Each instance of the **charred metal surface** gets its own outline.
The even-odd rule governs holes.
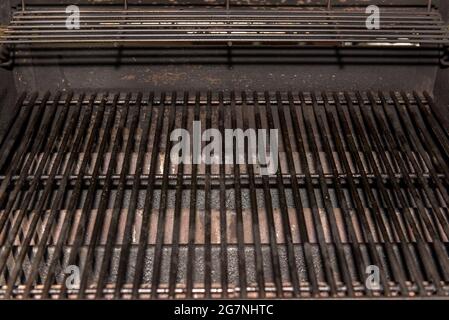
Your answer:
[[[304,93],[291,92],[204,92],[89,95],[68,93],[22,94],[16,105],[17,113],[6,135],[0,138],[0,180],[0,296],[6,298],[60,298],[275,297],[447,297],[449,293],[448,262],[449,225],[448,221],[449,143],[448,129],[436,118],[433,99],[427,93],[375,92]],[[169,153],[172,143],[168,138],[173,128],[184,128],[191,133],[193,120],[201,121],[203,128],[280,129],[280,167],[275,175],[261,176],[255,165],[196,165],[171,163]],[[381,269],[382,287],[370,291],[364,286],[366,266],[375,264]],[[66,288],[63,271],[69,265],[81,265],[81,285],[80,289]]]

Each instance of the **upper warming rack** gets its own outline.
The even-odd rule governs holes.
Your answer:
[[[449,43],[448,29],[437,11],[409,9],[382,9],[380,17],[380,30],[367,30],[366,21],[368,16],[362,8],[340,9],[279,9],[190,9],[186,10],[150,9],[130,9],[124,10],[83,7],[80,12],[80,28],[71,30],[66,27],[67,15],[64,8],[48,10],[25,9],[14,12],[9,25],[0,30],[0,44],[81,45],[109,45],[212,44],[227,44],[231,43],[246,44],[328,45],[363,46],[372,45],[387,46],[409,46],[442,45]]]

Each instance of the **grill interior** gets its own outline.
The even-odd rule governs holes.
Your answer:
[[[2,145],[1,223],[2,231],[1,281],[3,296],[50,296],[179,297],[278,297],[323,296],[443,296],[448,294],[447,239],[449,228],[447,219],[449,198],[447,192],[449,147],[448,132],[435,117],[429,94],[405,93],[275,93],[185,93],[178,95],[174,92],[157,95],[112,94],[108,96],[67,94],[25,95],[17,102],[18,115]],[[253,165],[172,165],[168,151],[174,143],[166,137],[175,127],[188,129],[193,120],[200,121],[204,128],[281,129],[280,169],[276,175],[262,177]],[[382,289],[367,292],[363,285],[365,274],[364,265],[380,265],[384,273]],[[61,271],[74,264],[83,266],[80,290],[66,290]]]
[[[448,23],[449,5],[444,1],[413,0],[361,1],[274,1],[240,3],[196,0],[185,3],[161,0],[150,5],[134,1],[77,1],[81,8],[80,30],[65,29],[67,1],[5,0],[0,7],[0,299],[297,298],[447,298],[449,294],[449,122]],[[193,140],[195,120],[201,123],[201,130],[216,129],[225,136],[226,129],[278,131],[279,169],[271,175],[261,175],[261,167],[247,162],[249,137],[240,153],[234,140],[230,164],[174,164],[170,152],[177,142],[169,139],[174,129],[185,129]],[[367,30],[365,7],[368,3],[381,6],[381,30]],[[367,266],[379,267],[379,286],[372,288],[367,285]],[[71,266],[80,267],[80,285],[76,288],[67,286]],[[226,141],[222,140],[215,157],[225,159]]]

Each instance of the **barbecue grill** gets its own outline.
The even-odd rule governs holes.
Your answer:
[[[449,296],[449,69],[449,3],[435,0],[286,0],[183,0],[97,0],[2,0],[0,6],[0,299],[51,299],[280,298],[442,298]],[[235,155],[231,163],[174,164],[169,153],[175,143],[169,138],[174,129],[182,128],[193,134],[195,120],[204,129],[254,129],[279,130],[279,166],[276,172],[264,176],[253,163],[238,164]],[[367,28],[368,4],[379,7],[380,28]],[[79,27],[67,28],[70,4],[79,7]],[[224,140],[220,156],[225,156]]]

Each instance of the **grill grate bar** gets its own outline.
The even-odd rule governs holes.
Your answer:
[[[141,234],[139,242],[139,250],[137,254],[136,266],[135,270],[133,286],[133,298],[138,298],[138,293],[139,283],[141,282],[143,275],[144,255],[146,251],[148,232],[151,220],[150,213],[150,208],[152,207],[153,199],[154,177],[155,168],[156,168],[159,146],[159,140],[154,140],[153,144],[151,160],[150,182],[148,185],[145,198],[145,211],[143,217],[141,229]],[[158,111],[158,118],[157,123],[156,136],[160,136],[162,131],[163,122],[166,106],[161,106]],[[161,98],[161,103],[165,102],[165,94],[163,94]]]
[[[24,134],[25,138],[21,143],[7,169],[5,177],[0,188],[0,204],[4,205],[7,195],[6,190],[13,174],[18,174],[18,169],[22,164],[24,160],[24,156],[31,144],[31,138],[39,120],[39,116],[43,115],[43,110],[50,93],[47,93],[39,106],[39,110],[31,115],[32,117],[28,126]],[[7,151],[11,152],[11,149],[15,141],[18,137],[13,135],[3,147],[5,147],[5,155],[4,162],[7,158]],[[29,105],[23,115],[26,118],[32,111],[35,102],[36,96],[35,94],[28,105]],[[31,158],[29,160],[24,167],[20,175],[18,184],[20,185],[26,174],[25,170],[29,170]],[[2,229],[6,220],[6,215],[0,219],[0,229]]]
[[[228,297],[228,266],[227,233],[227,223],[226,200],[226,187],[224,181],[226,170],[223,161],[219,164],[220,180],[220,188],[219,192],[220,206],[220,245],[220,263],[222,295],[223,299]],[[220,92],[218,102],[219,100],[219,115],[218,124],[219,130],[221,135],[224,136],[225,129],[225,109],[223,100],[223,94],[224,93]],[[225,142],[226,141],[222,140],[221,158],[224,159],[225,155]]]
[[[210,179],[211,171],[211,165],[207,164],[205,170],[206,177],[205,184],[205,236],[205,248],[204,257],[205,265],[204,272],[204,276],[205,298],[211,298],[212,280],[211,273],[212,275],[212,260],[211,241],[212,243],[211,216],[212,212],[211,207],[211,183]],[[207,94],[206,117],[206,130],[210,130],[212,127],[212,106],[211,108],[212,95],[210,91]]]
[[[259,291],[258,292],[260,298],[265,298],[265,284],[263,256],[261,245],[260,230],[259,219],[257,210],[258,206],[257,200],[253,166],[246,161],[246,169],[249,175],[249,186],[251,210],[251,215],[253,239],[255,246],[255,256],[256,274]],[[242,92],[242,99],[243,103],[241,109],[243,120],[243,130],[245,131],[249,129],[248,121],[248,117],[246,117],[244,113],[248,114],[248,107],[246,103],[246,93]],[[244,152],[245,159],[248,159],[249,155],[248,148],[248,141],[245,141]],[[281,279],[275,279],[276,283],[280,283]],[[239,184],[240,182],[240,175],[239,178]]]
[[[84,298],[84,295],[87,284],[88,278],[91,273],[94,253],[94,249],[98,241],[101,224],[103,226],[107,204],[111,189],[111,178],[117,159],[117,155],[121,146],[120,143],[129,109],[129,104],[130,94],[128,94],[125,100],[124,112],[120,114],[118,131],[115,136],[115,140],[113,144],[112,154],[107,169],[106,180],[103,186],[98,212],[95,217],[91,239],[88,248],[85,261],[81,275],[80,282],[79,298]],[[114,99],[112,114],[116,114],[117,102],[116,103],[117,95]],[[85,224],[83,219],[82,225]],[[97,161],[98,164],[101,163]],[[118,202],[119,197],[117,197]]]
[[[315,134],[311,124],[310,117],[311,117],[310,110],[307,110],[304,101],[304,96],[300,93],[302,104],[302,117],[305,124],[306,134],[312,154],[313,161],[316,165],[319,176],[320,187],[324,201],[324,205],[328,218],[330,222],[332,237],[336,247],[341,275],[344,280],[349,296],[353,296],[354,295],[350,273],[341,239],[338,230],[338,226],[334,214],[330,200],[329,190],[323,177],[323,169],[319,155],[316,142],[314,140]],[[290,110],[293,121],[293,126],[295,130],[295,136],[300,137],[300,128],[298,124],[296,113],[293,112],[293,98],[290,94]],[[313,105],[313,109],[317,108],[316,96],[313,93],[312,97]]]
[[[437,253],[443,260],[447,258],[440,255],[441,251],[438,248],[439,236],[433,226],[425,210],[421,199],[409,180],[406,180],[408,188],[417,202],[418,210],[420,214],[420,217],[424,222],[427,232],[431,232],[434,246]],[[431,264],[427,264],[426,260],[432,256],[428,249],[422,246],[421,235],[418,239],[418,248],[422,256],[425,257],[423,262],[428,270],[428,274],[436,284],[438,292],[441,292],[440,279],[436,266]],[[397,146],[394,141],[388,127],[385,123],[385,121],[379,113],[375,111],[375,114],[383,129],[390,147],[397,150]],[[402,170],[407,171],[404,161],[397,152],[394,152],[395,158]],[[382,94],[381,93],[382,104],[385,109],[386,104]],[[395,131],[402,141],[404,138],[399,131]],[[412,221],[411,225],[419,225],[416,221]],[[401,130],[395,126],[394,129]],[[396,103],[398,99],[394,99]],[[399,150],[403,153],[402,149]]]
[[[414,121],[417,125],[417,129],[421,140],[424,146],[428,146],[428,149],[431,155],[432,160],[435,166],[439,171],[444,172],[445,178],[444,180],[447,182],[449,178],[449,170],[445,165],[445,161],[437,151],[438,149],[437,145],[433,141],[431,137],[428,132],[422,130],[421,126],[417,112],[411,112],[412,117]],[[442,145],[443,150],[449,150],[447,146],[447,142],[444,141],[444,133],[442,136],[438,131],[436,132],[433,130],[438,130],[438,128],[431,129],[441,142],[440,143],[441,147]],[[426,113],[428,118],[430,119],[430,125],[439,126],[435,119],[434,120],[433,114],[427,111]],[[413,94],[416,100],[421,111],[426,110],[421,100],[417,94]],[[447,197],[447,191],[443,188],[439,187],[445,198],[446,203],[448,202]],[[432,174],[432,178],[436,181],[436,177],[438,177],[438,173],[434,172]],[[431,98],[427,95],[427,99],[432,106]],[[449,154],[447,151],[445,151],[447,156]],[[410,102],[406,105],[410,106]]]
[[[278,296],[282,296],[281,272],[279,258],[279,253],[276,241],[276,235],[272,202],[272,197],[270,192],[268,179],[267,176],[262,176],[264,199],[270,244],[271,258],[276,288]],[[299,295],[299,282],[296,270],[297,268],[292,241],[292,237],[290,223],[286,216],[287,214],[285,211],[281,213],[282,219],[282,224],[284,232],[285,243],[287,244],[287,256],[289,271],[290,281],[293,285],[293,292],[295,297]],[[255,110],[255,119],[256,129],[259,130],[262,128],[261,113],[261,109],[258,103],[258,97],[256,92],[254,92]],[[282,182],[279,183],[279,173],[277,176],[278,185],[282,185]]]
[[[8,288],[5,295],[9,297],[14,284],[21,271],[23,263],[28,250],[28,247],[32,239],[36,225],[40,216],[41,216],[46,202],[52,190],[52,182],[59,166],[63,159],[64,152],[66,149],[71,136],[71,132],[74,128],[78,119],[78,112],[75,112],[72,116],[69,125],[64,128],[60,147],[62,151],[58,155],[52,168],[50,175],[50,179],[48,180],[43,193],[36,206],[36,210],[33,209],[31,221],[29,225],[28,231],[23,241],[23,245],[16,257],[15,265],[10,277]],[[69,111],[69,105],[73,97],[73,93],[70,93],[67,97],[66,102],[58,119],[57,125],[54,132],[57,134],[62,128],[65,119]],[[51,146],[56,142],[56,134],[51,134],[49,140],[48,145]],[[50,152],[50,148],[44,151],[47,156],[40,160],[45,165],[44,159],[47,159]],[[11,239],[15,239],[15,229],[13,226],[10,233]],[[25,213],[28,205],[26,199],[22,208],[22,212]],[[15,223],[18,224],[22,223],[20,217]],[[37,179],[33,181],[33,186],[37,184]],[[8,244],[4,248],[5,252],[7,253]],[[43,246],[45,242],[40,245]]]
[[[116,237],[117,229],[119,221],[120,210],[123,206],[123,202],[125,189],[125,182],[126,174],[129,169],[130,159],[132,152],[134,141],[135,132],[137,128],[141,102],[142,98],[142,94],[139,92],[136,104],[133,108],[131,118],[129,137],[130,137],[126,143],[125,152],[125,158],[123,162],[120,177],[120,181],[117,194],[114,205],[114,210],[108,232],[107,243],[99,274],[99,278],[96,295],[99,299],[102,294],[102,290],[107,280],[107,270],[109,266],[112,253],[112,248],[114,244],[114,237]],[[131,96],[128,96],[127,101],[129,102]],[[124,133],[122,132],[116,134],[117,136]],[[112,169],[109,175],[109,180],[112,173]],[[125,119],[125,114],[121,116]]]
[[[97,160],[93,169],[92,180],[87,192],[87,196],[78,225],[74,244],[69,257],[69,265],[74,265],[76,262],[77,256],[84,239],[88,216],[89,215],[93,205],[97,183],[95,176],[99,173],[101,162]],[[108,142],[107,136],[113,127],[115,115],[116,115],[117,107],[118,93],[114,96],[112,108],[106,116],[107,120],[105,130],[103,134],[99,146],[98,153],[101,159],[106,151],[106,149]],[[90,267],[90,263],[92,248],[90,244],[87,255],[87,258],[83,267],[79,294],[79,298],[84,298],[84,293],[86,286],[86,275]],[[108,195],[108,184],[106,183],[103,188],[100,203],[99,211],[96,217],[97,219],[103,215],[105,199]],[[91,244],[96,242],[98,235],[98,230],[95,230],[96,224],[92,233]],[[66,295],[67,285],[67,281],[64,281],[61,290],[61,296]],[[113,152],[114,154],[116,150],[115,146]]]
[[[308,233],[306,229],[306,221],[304,216],[302,202],[299,193],[299,188],[297,184],[296,179],[292,179],[292,190],[295,206],[295,210],[300,230],[301,239],[305,244],[304,248],[305,262],[309,279],[311,283],[313,295],[318,295],[318,281],[316,272],[313,266],[313,260]],[[288,210],[284,185],[281,176],[282,172],[280,167],[277,173],[277,180],[279,193],[279,198],[281,209],[281,214],[284,218],[284,225],[290,230],[290,223],[287,218]],[[268,126],[269,130],[274,128],[274,124],[271,107],[271,100],[268,92],[265,92],[265,98]],[[292,163],[289,151],[291,149],[289,141],[286,139],[284,142],[288,157],[289,169],[292,170],[292,176],[295,176],[296,169],[292,165]],[[290,235],[286,237],[290,240]]]
[[[0,145],[2,148],[0,151],[0,168],[3,168],[5,158],[10,152],[14,142],[17,138],[18,133],[24,124],[25,119],[28,118],[29,113],[32,109],[29,107],[25,108],[21,108],[22,105],[24,105],[24,101],[26,97],[26,93],[23,93],[18,100],[13,111],[15,113],[12,118],[0,140]],[[36,94],[32,98],[33,101],[37,96]],[[9,136],[9,138],[6,142],[6,140]],[[15,122],[17,124],[14,126]],[[34,104],[34,101],[31,103]]]
[[[382,266],[380,257],[375,245],[375,240],[371,232],[369,223],[367,219],[365,210],[363,210],[363,204],[351,178],[348,182],[350,186],[351,197],[355,203],[357,210],[360,213],[359,217],[361,225],[363,229],[363,233],[368,241],[371,258],[376,266],[380,267]],[[340,137],[334,116],[329,109],[325,110],[330,126],[330,130],[335,133],[334,135],[335,143],[339,152],[340,161],[342,162],[346,172],[351,172],[349,162],[345,155]],[[354,153],[355,149],[354,140],[349,130],[348,125],[345,121],[345,118],[342,119],[340,100],[336,94],[332,97],[334,98],[339,119],[344,131],[345,136],[348,136],[348,144],[352,154],[358,162],[358,168],[364,168],[360,165],[360,161]],[[387,290],[386,295],[389,295],[389,288],[386,288],[385,270],[382,270],[380,279],[385,290]],[[361,171],[364,192],[370,191],[369,187],[366,189],[366,176],[364,171]]]
[[[449,228],[448,161],[446,128],[435,118],[433,100],[427,93],[321,93],[236,93],[185,93],[180,97],[174,92],[169,95],[119,94],[101,96],[67,93],[45,94],[43,98],[25,94],[19,97],[17,115],[0,146],[6,152],[0,172],[2,179],[0,205],[0,298],[124,298],[289,297],[449,296],[448,254]],[[202,129],[216,129],[224,134],[226,128],[266,130],[279,129],[279,170],[273,175],[261,175],[257,166],[249,163],[237,164],[238,157],[249,157],[249,140],[245,141],[242,153],[233,143],[233,164],[172,163],[171,152],[175,142],[169,138],[176,127],[195,133],[193,121],[199,121]],[[366,268],[371,265],[380,268],[380,287],[372,289],[366,286]],[[79,289],[68,286],[67,266],[79,266],[81,281]],[[221,156],[225,158],[226,142],[223,138]],[[211,140],[194,147],[202,151]]]
[[[79,249],[82,244],[85,233],[87,216],[92,208],[94,199],[94,193],[96,186],[95,174],[97,174],[100,168],[100,162],[96,161],[94,168],[93,173],[91,180],[91,184],[87,192],[87,196],[86,200],[77,229],[75,240],[72,250],[70,252],[69,265],[75,265]],[[107,115],[107,125],[106,127],[107,131],[111,130],[113,122],[113,117],[112,113],[115,115],[116,106],[117,100],[117,94],[114,98],[112,112]],[[99,150],[99,154],[102,155],[104,154],[107,142],[106,134],[104,133],[101,138]],[[65,297],[67,289],[67,285],[65,281],[64,281],[61,288],[61,297]],[[101,109],[103,111],[105,107],[104,104],[106,97],[104,97]],[[74,199],[75,202],[78,199]]]
[[[80,168],[75,188],[70,198],[68,208],[69,212],[61,228],[60,234],[49,266],[47,275],[45,279],[43,290],[43,298],[48,298],[53,279],[55,277],[56,267],[64,245],[69,234],[69,229],[73,221],[73,217],[75,213],[77,203],[81,192],[82,184],[82,177],[90,160],[89,156],[92,152],[92,148],[99,130],[104,114],[106,97],[104,96],[98,110],[96,111],[93,127],[89,134],[88,141],[85,149],[87,156],[83,158],[83,161]],[[93,109],[96,95],[95,94],[91,96],[89,103],[88,112]],[[25,293],[30,293],[31,287],[31,279],[27,284]],[[60,297],[64,296],[62,289],[60,293]]]
[[[31,288],[37,275],[38,269],[40,266],[41,261],[45,253],[45,247],[51,232],[51,228],[60,208],[61,208],[66,186],[67,186],[69,173],[72,169],[75,162],[75,153],[72,153],[68,161],[63,180],[58,189],[57,194],[51,209],[51,213],[46,223],[43,227],[42,238],[40,239],[37,252],[30,270],[28,279],[25,286],[24,294],[25,298],[29,297]],[[83,110],[81,105],[85,95],[80,95],[79,102],[77,105],[77,112],[82,112],[82,116],[81,125],[73,141],[73,150],[78,151],[80,150],[83,137],[87,129],[92,109],[92,105],[87,110]],[[68,132],[70,132],[76,128],[70,126]],[[95,96],[94,94],[91,98],[91,104]],[[30,228],[28,232],[33,231]],[[71,119],[76,119],[75,116]],[[48,186],[52,184],[47,183]],[[67,141],[65,138],[63,141]]]
[[[243,240],[244,236],[243,224],[242,207],[242,200],[240,180],[240,165],[233,165],[234,180],[235,196],[236,224],[236,229],[238,245],[238,260],[239,276],[239,280],[241,291],[241,298],[246,298],[247,294],[246,260]],[[230,108],[232,128],[237,128],[237,121],[236,119],[238,110],[235,104],[235,93],[231,91],[231,104]],[[234,145],[233,159],[233,163],[237,163],[238,151]],[[259,278],[260,269],[257,272]]]
[[[341,207],[349,236],[350,242],[354,244],[357,243],[357,235],[349,211],[347,201],[344,194],[341,183],[336,175],[338,171],[334,157],[332,155],[332,151],[329,138],[327,134],[323,119],[324,119],[323,114],[318,111],[318,106],[315,97],[313,107],[313,111],[316,117],[318,130],[322,133],[322,138],[325,151],[329,160],[334,177],[337,201]],[[356,270],[358,273],[359,281],[364,277],[365,273],[363,254],[359,246],[353,245],[351,249],[354,255],[354,261],[356,266]],[[327,95],[323,92],[324,107],[326,111],[329,107],[329,103]],[[353,183],[353,179],[350,179],[351,183],[351,189],[355,190]],[[348,286],[348,294],[352,293],[350,286]],[[337,144],[340,150],[342,146],[339,144],[339,140],[337,140]],[[367,295],[371,295],[371,291],[367,291]],[[319,161],[318,160],[315,154],[315,161]],[[343,275],[348,278],[349,274]]]
[[[172,110],[169,110],[169,125],[167,129],[165,153],[163,163],[164,167],[163,172],[164,172],[163,183],[161,193],[158,221],[157,230],[156,247],[153,261],[152,286],[152,296],[155,298],[160,279],[161,270],[162,250],[163,241],[166,222],[167,200],[168,176],[170,162],[169,161],[171,146],[171,139],[168,138],[173,130],[175,129],[175,110],[176,93],[172,92]]]
[[[382,160],[390,177],[393,177],[394,173],[392,168],[382,149],[383,147],[377,132],[373,124],[373,120],[366,114],[364,105],[359,96],[359,105],[361,106],[362,114],[368,130],[373,133],[372,138],[374,142],[374,148],[381,153]],[[413,254],[409,247],[402,245],[401,247],[407,267],[409,266],[412,279],[416,281],[420,292],[423,293],[425,292],[422,275],[420,274],[419,267],[413,259]],[[401,243],[405,243],[410,241],[410,237],[408,237],[399,218],[393,210],[394,206],[393,203],[384,187],[380,187],[382,188],[383,197],[389,206],[389,215],[392,217],[395,231],[399,236]],[[413,220],[412,211],[407,209],[405,216],[409,228],[412,228],[413,235],[417,238],[419,243],[422,243],[423,236],[418,227],[419,225]],[[410,206],[407,203],[396,179],[392,179],[393,187],[401,205],[401,206],[405,208]],[[376,108],[377,105],[371,93],[368,96],[372,107]],[[422,255],[427,261],[428,253],[429,252],[421,250],[422,246],[419,246]],[[381,123],[381,129],[386,130],[383,123]],[[378,179],[379,186],[382,186],[382,181]],[[432,270],[433,266],[426,266],[426,268]],[[405,286],[403,285],[404,290],[407,290]]]
[[[182,205],[182,183],[184,171],[184,167],[183,163],[178,164],[177,176],[176,189],[176,196],[175,213],[174,217],[173,238],[172,240],[173,244],[170,261],[170,274],[169,293],[171,297],[175,296],[176,283],[177,279],[179,258],[180,224]],[[184,96],[185,106],[182,110],[182,124],[181,128],[185,130],[187,129],[187,118],[188,120],[187,105],[189,96],[187,91]]]
[[[422,179],[419,179],[429,202],[434,215],[430,216],[425,214],[423,201],[419,194],[414,189],[412,192],[417,196],[418,208],[424,215],[425,222],[433,236],[434,244],[436,253],[440,256],[440,264],[447,265],[447,254],[441,241],[442,238],[447,231],[447,223],[441,213],[435,197],[435,193],[431,191]],[[407,156],[408,159],[412,164],[413,169],[419,174],[422,170],[419,166],[415,158],[412,156],[410,148],[402,131],[396,133],[399,138],[398,146],[400,151]],[[435,215],[442,224],[442,229],[435,226]],[[393,95],[393,99],[396,109],[401,108],[398,105],[397,99]],[[445,280],[447,271],[443,266],[443,273]],[[413,140],[414,146],[419,145],[419,141]]]
[[[436,173],[434,168],[428,157],[424,157],[423,159],[426,165],[429,169],[430,174],[433,181],[436,185],[438,190],[443,198],[445,203],[449,203],[449,199],[446,188],[445,189],[440,180],[436,177]],[[426,152],[423,147],[423,146],[413,130],[411,130],[411,124],[410,120],[404,112],[403,108],[401,107],[402,110],[401,115],[406,123],[406,128],[412,141],[418,150],[424,154]],[[447,218],[445,218],[443,214],[436,214],[438,219],[443,226],[444,232],[447,234],[449,230],[447,224],[448,223]],[[408,98],[404,94],[405,105],[412,117],[415,122],[417,120],[416,115],[411,108],[410,103]],[[434,203],[434,205],[438,212],[440,211],[439,209],[438,200],[434,196],[432,200]],[[431,148],[428,152],[430,157],[435,156],[434,152]],[[420,105],[421,104],[420,100],[417,100],[417,104]],[[423,132],[418,126],[418,132]],[[423,179],[419,179],[420,182],[423,183]],[[428,146],[431,146],[430,141]],[[431,192],[428,188],[425,189]]]
[[[36,172],[37,174],[26,193],[24,198],[20,206],[20,213],[14,221],[8,221],[7,218],[12,210],[15,202],[20,191],[20,189],[16,187],[12,194],[12,201],[9,202],[4,215],[1,226],[4,230],[9,229],[9,232],[2,243],[2,251],[0,255],[0,272],[3,272],[6,265],[7,258],[10,253],[15,239],[19,232],[21,223],[25,217],[26,211],[32,200],[33,195],[38,186],[38,180],[36,177],[43,173],[42,172],[47,162],[52,147],[55,142],[57,133],[62,127],[63,121],[66,115],[67,108],[58,117],[56,126],[51,130],[51,123],[55,114],[57,103],[53,103],[50,108],[49,112],[46,113],[46,117],[43,121],[43,124],[36,138],[36,143],[33,147],[32,152],[35,155],[42,147],[48,130],[50,129],[48,143],[45,147],[44,152],[44,156],[39,163]],[[31,156],[26,162],[25,167],[31,166],[32,160]],[[15,278],[18,275],[13,272],[11,279]],[[58,101],[61,93],[57,93]],[[6,296],[10,295],[7,291]],[[46,107],[44,103],[42,107]]]
[[[383,183],[380,179],[380,169],[375,160],[370,146],[366,137],[359,119],[355,113],[355,107],[352,103],[348,103],[349,111],[353,122],[359,135],[361,144],[364,152],[367,156],[376,176],[376,182],[381,194],[382,198],[386,205],[388,215],[392,218],[393,229],[392,231],[390,224],[387,228],[381,228],[382,237],[386,240],[388,244],[387,249],[391,258],[391,267],[393,274],[397,279],[404,294],[407,295],[408,291],[405,282],[405,275],[402,268],[400,266],[398,257],[395,254],[391,245],[393,238],[393,230],[397,233],[402,241],[407,241],[406,235],[404,233],[393,209],[393,204],[385,188]],[[359,92],[356,93],[359,106],[362,106],[363,111],[363,101]],[[378,207],[376,204],[376,215],[381,215]],[[367,126],[366,128],[369,130],[374,128]],[[385,167],[389,163],[384,163]],[[408,255],[408,253],[404,253],[404,255]]]
[[[315,223],[315,229],[322,254],[322,261],[329,261],[329,256],[328,249],[325,245],[324,233],[322,223],[318,216],[317,204],[311,181],[309,167],[307,163],[307,159],[304,157],[306,153],[303,144],[302,133],[298,130],[297,123],[293,121],[297,146],[299,149],[300,158],[301,162],[304,167],[307,192],[312,210],[313,219]],[[288,138],[288,134],[285,127],[281,126],[284,145],[288,156],[289,169],[291,172],[295,172],[293,159],[291,150],[292,150],[291,144]],[[330,264],[323,263],[327,281],[329,281],[332,295],[336,295],[336,284]],[[280,96],[277,92],[278,103],[277,104],[280,115],[280,122],[285,123],[286,120],[281,106],[280,105]],[[299,190],[296,182],[293,188],[295,197],[297,198],[299,203],[301,202]],[[300,207],[304,207],[301,203]]]
[[[15,44],[70,44],[75,42],[79,44],[148,43],[174,43],[178,42],[199,43],[225,43],[229,41],[240,43],[268,42],[273,43],[351,43],[363,45],[377,43],[404,44],[447,44],[449,40],[445,25],[439,13],[435,11],[422,13],[422,10],[382,10],[382,28],[378,30],[367,30],[366,25],[367,16],[363,10],[278,10],[200,10],[178,11],[169,10],[137,11],[122,10],[104,11],[80,10],[81,22],[80,30],[68,30],[66,26],[67,15],[59,10],[46,11],[39,9],[34,11],[15,12],[9,25],[4,29],[0,38],[0,43]]]
[[[126,264],[129,258],[129,252],[132,240],[132,234],[131,234],[134,222],[136,218],[136,210],[137,206],[138,190],[140,183],[140,176],[143,170],[144,162],[144,157],[150,133],[151,122],[154,116],[155,111],[153,106],[154,98],[154,93],[151,93],[149,99],[150,109],[145,120],[145,125],[143,129],[142,138],[139,145],[138,156],[136,164],[136,177],[133,182],[132,191],[130,198],[130,212],[127,216],[125,224],[124,236],[124,240],[121,247],[117,276],[115,287],[115,298],[120,298],[120,289],[124,281],[127,266]],[[101,292],[97,291],[98,295]]]

